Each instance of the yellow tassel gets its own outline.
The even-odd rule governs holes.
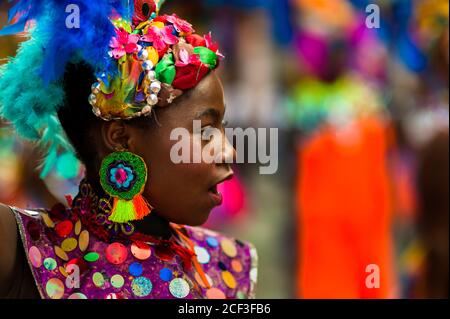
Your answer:
[[[151,212],[151,207],[146,201],[142,195],[138,195],[132,199],[128,201],[117,198],[114,198],[114,203],[111,212],[111,214],[108,219],[111,221],[118,223],[126,223],[133,220],[138,220],[142,219],[146,216]]]

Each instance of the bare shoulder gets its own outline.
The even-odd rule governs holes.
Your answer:
[[[18,234],[15,217],[11,209],[7,206],[0,203],[0,296],[4,295],[9,290],[13,277],[17,251],[17,238]]]

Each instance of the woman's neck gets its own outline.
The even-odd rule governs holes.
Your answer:
[[[169,222],[158,214],[157,211],[153,211],[142,220],[133,221],[134,226],[136,227],[136,231],[140,233],[157,237],[164,239],[169,239],[172,235],[172,229]]]

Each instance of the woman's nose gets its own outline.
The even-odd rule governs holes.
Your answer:
[[[229,141],[225,134],[223,136],[222,155],[222,159],[221,157],[222,163],[230,163],[228,164],[234,163],[234,162],[236,158],[236,151],[235,149]]]

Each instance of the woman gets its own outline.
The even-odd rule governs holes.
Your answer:
[[[234,158],[234,150],[224,136],[222,123],[224,114],[223,87],[214,71],[222,56],[209,34],[204,37],[195,35],[191,25],[175,15],[159,15],[160,1],[136,0],[132,6],[121,1],[100,1],[93,7],[86,1],[78,1],[78,7],[70,7],[74,1],[35,1],[30,5],[29,1],[20,1],[12,10],[22,13],[1,34],[19,31],[17,26],[28,24],[31,18],[35,21],[31,39],[21,46],[15,59],[11,60],[1,72],[0,89],[3,94],[0,100],[0,114],[12,123],[22,136],[37,140],[48,149],[48,155],[42,169],[42,177],[50,171],[56,157],[73,149],[86,168],[86,176],[81,183],[77,197],[67,196],[67,208],[62,204],[43,210],[25,210],[13,207],[0,206],[0,292],[3,297],[78,298],[253,298],[256,278],[256,251],[251,245],[196,226],[205,223],[212,208],[223,201],[216,185],[232,177],[232,171],[228,163]],[[215,148],[220,150],[216,161],[177,164],[171,158],[171,151],[177,141],[171,138],[171,131],[184,128],[189,135],[195,153]],[[81,25],[76,27],[76,16],[71,20],[63,13],[78,9]],[[220,130],[220,138],[205,139],[214,128]],[[201,120],[201,133],[193,130],[193,120]]]

